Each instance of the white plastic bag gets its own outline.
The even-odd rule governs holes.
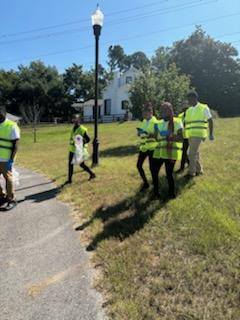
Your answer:
[[[89,155],[86,148],[84,146],[83,141],[83,137],[80,135],[76,135],[75,138],[75,151],[74,156],[72,162],[73,165],[78,165],[85,161],[89,158]]]

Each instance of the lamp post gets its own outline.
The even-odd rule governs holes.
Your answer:
[[[97,5],[97,9],[96,10],[91,17],[92,19],[92,23],[94,32],[95,40],[95,94],[94,115],[94,133],[93,150],[92,165],[97,167],[98,163],[98,157],[99,159],[98,151],[99,147],[98,134],[98,97],[99,93],[98,86],[98,82],[99,60],[99,40],[104,19],[104,16],[99,7],[99,5]]]

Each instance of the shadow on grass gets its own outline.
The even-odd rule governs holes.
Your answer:
[[[160,177],[160,185],[162,186],[161,195],[161,200],[152,198],[149,192],[146,193],[138,192],[133,196],[128,197],[113,205],[106,207],[100,206],[94,213],[91,219],[75,229],[77,231],[83,230],[92,224],[96,220],[100,220],[104,225],[103,231],[95,236],[91,243],[87,246],[87,251],[91,251],[95,250],[101,241],[111,238],[117,238],[121,241],[143,228],[155,215],[161,209],[165,207],[169,200],[167,197],[167,192],[165,177]],[[189,180],[183,177],[177,180],[179,190],[180,188],[182,193],[184,188],[189,187],[194,183],[193,180]]]
[[[105,149],[107,150],[100,151],[100,157],[123,157],[132,155],[137,154],[138,150],[138,147],[135,145],[127,145],[125,146],[121,146],[113,148]]]

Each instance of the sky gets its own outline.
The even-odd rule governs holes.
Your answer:
[[[97,1],[89,0],[43,0],[39,1],[27,0],[0,0],[0,69],[15,69],[21,64],[27,65],[34,60],[40,60],[49,65],[55,65],[61,73],[74,63],[83,65],[86,70],[94,65],[94,37],[90,19],[92,12],[96,9]],[[144,51],[150,58],[159,46],[171,46],[174,42],[188,37],[194,30],[196,25],[200,25],[209,35],[219,40],[232,43],[240,51],[240,0],[128,0],[98,0],[99,5],[105,16],[104,24],[100,40],[100,62],[106,67],[108,47],[112,45],[122,45],[127,55],[137,51]]]

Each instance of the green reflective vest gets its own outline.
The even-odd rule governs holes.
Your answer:
[[[74,153],[76,148],[75,147],[75,138],[78,134],[79,135],[83,137],[88,130],[87,129],[87,128],[81,125],[76,129],[77,130],[72,129],[70,137],[70,141],[69,150],[70,152]],[[87,148],[87,146],[85,143],[84,148]]]
[[[208,134],[208,119],[205,114],[205,110],[209,107],[206,104],[198,103],[198,105],[194,107],[190,107],[186,112],[185,121],[185,129],[186,137],[188,138],[195,137],[206,138]]]
[[[160,136],[159,131],[166,131],[168,127],[168,122],[161,120],[158,124],[158,143],[153,155],[153,158],[160,159],[181,160],[182,158],[182,152],[183,144],[182,142],[178,142],[172,141],[173,142],[168,142],[166,137],[164,137]],[[174,118],[174,135],[177,135],[178,129],[179,126],[176,124],[182,123],[181,119],[177,118]]]
[[[9,160],[11,157],[12,152],[13,148],[13,141],[15,141],[16,140],[12,140],[12,131],[17,125],[16,123],[10,120],[6,119],[0,126],[0,158],[5,160]]]
[[[141,136],[140,145],[140,151],[143,152],[152,151],[156,148],[157,144],[156,139],[154,138],[150,138],[146,135],[155,133],[154,126],[158,121],[156,117],[154,115],[148,122],[145,118],[143,121],[141,127],[146,133]]]

